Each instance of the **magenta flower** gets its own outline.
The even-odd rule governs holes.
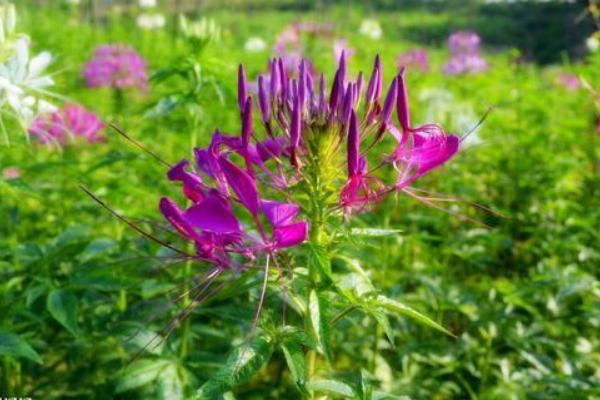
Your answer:
[[[448,41],[449,49],[452,54],[475,54],[480,52],[481,39],[478,34],[472,31],[458,31],[453,33],[449,36]]]
[[[96,114],[88,111],[81,105],[66,104],[62,109],[49,114],[39,116],[34,120],[29,128],[29,133],[33,136],[37,138],[40,143],[45,144],[54,144],[63,145],[70,141],[76,140],[79,138],[83,139],[89,143],[94,143],[106,140],[99,132],[106,127]]]
[[[396,60],[396,65],[400,68],[404,67],[409,69],[414,67],[423,73],[428,71],[429,67],[429,57],[428,53],[425,49],[415,48],[417,49],[412,49],[399,55]]]
[[[392,80],[382,103],[383,72],[377,56],[369,82],[363,86],[362,73],[354,80],[348,74],[345,55],[343,51],[331,88],[327,90],[324,76],[315,79],[305,61],[300,62],[294,78],[288,76],[281,59],[271,60],[268,76],[259,78],[257,94],[254,100],[248,95],[245,71],[241,66],[238,73],[238,104],[241,122],[240,135],[226,135],[216,130],[208,147],[194,149],[195,165],[185,160],[172,167],[167,175],[170,180],[179,182],[190,206],[182,210],[174,201],[164,198],[160,202],[160,209],[167,221],[186,239],[195,243],[197,258],[224,268],[242,269],[262,256],[274,257],[275,253],[300,244],[309,238],[309,219],[318,226],[326,216],[314,217],[322,210],[343,210],[346,216],[366,210],[393,192],[403,191],[414,196],[409,187],[419,178],[437,168],[455,156],[459,149],[460,139],[455,135],[448,135],[435,123],[415,127],[411,124],[404,69]],[[390,140],[394,149],[391,153],[383,152],[379,143]],[[322,203],[317,210],[306,204],[306,196]],[[386,173],[380,173],[385,167],[398,173],[391,181]],[[339,176],[340,161],[347,165],[347,176]],[[315,176],[319,176],[320,191],[313,191]],[[254,106],[260,125],[254,125]],[[325,193],[338,193],[337,197]]]
[[[17,179],[21,177],[21,172],[17,167],[11,166],[12,167],[7,167],[2,170],[2,175],[4,179],[8,180],[12,180]]]
[[[448,39],[448,45],[450,50],[451,56],[443,68],[443,72],[449,75],[454,75],[466,73],[475,73],[485,71],[488,67],[488,63],[480,54],[480,49],[481,39],[475,32],[469,31],[459,31],[451,34]]]
[[[136,87],[143,91],[147,91],[148,80],[145,61],[132,47],[122,44],[109,44],[99,46],[95,51],[93,57],[84,68],[83,75],[88,87],[106,87],[120,89],[131,87]]]
[[[578,90],[581,86],[581,82],[578,76],[574,74],[563,72],[558,75],[556,79],[556,83],[566,89],[572,91]]]
[[[473,73],[482,72],[488,69],[488,65],[487,61],[477,54],[459,54],[451,57],[443,67],[443,72],[449,75],[455,75],[472,72]]]
[[[346,39],[335,39],[333,43],[333,50],[334,60],[336,61],[340,59],[342,52],[347,56],[345,57],[350,58],[355,54],[355,50],[353,48],[349,47],[348,42]]]

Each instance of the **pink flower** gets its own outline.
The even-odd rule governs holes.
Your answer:
[[[446,63],[443,68],[444,73],[450,75],[454,75],[466,73],[475,73],[485,71],[488,67],[488,63],[480,54],[480,49],[481,39],[475,32],[469,31],[459,31],[451,34],[448,39],[448,43],[451,55],[450,59]]]
[[[482,72],[488,69],[488,65],[487,61],[477,54],[461,54],[452,56],[444,66],[442,71],[446,74],[451,75],[456,75],[466,73],[473,73]]]
[[[12,180],[17,179],[21,177],[21,173],[19,169],[18,168],[13,166],[14,167],[8,167],[3,169],[2,172],[2,176],[7,180]]]
[[[451,53],[456,54],[474,54],[478,53],[480,49],[481,39],[478,34],[472,31],[458,31],[451,34],[448,39],[448,43]]]
[[[556,79],[556,83],[566,89],[572,91],[576,91],[581,87],[581,83],[577,75],[569,73],[563,72],[558,75]]]
[[[335,39],[333,43],[333,48],[334,60],[337,62],[340,58],[343,51],[345,54],[346,58],[350,58],[351,57],[355,54],[355,50],[352,48],[348,46],[348,43],[346,39]]]
[[[427,72],[429,68],[429,57],[427,51],[424,49],[417,48],[408,51],[399,55],[396,60],[396,65],[400,68],[405,67],[409,68],[414,67],[423,72]]]
[[[88,87],[107,87],[120,89],[128,87],[136,87],[143,91],[147,90],[148,80],[146,69],[146,61],[132,48],[123,44],[110,44],[99,46],[96,50],[92,58],[84,68],[83,75],[87,83]]]
[[[96,143],[104,140],[104,137],[98,133],[106,127],[96,114],[88,111],[81,105],[66,104],[62,109],[49,114],[41,115],[34,120],[29,128],[29,133],[37,138],[40,143],[45,144],[57,144],[62,145],[66,144],[68,140],[73,140],[79,138],[83,138],[89,143]]]

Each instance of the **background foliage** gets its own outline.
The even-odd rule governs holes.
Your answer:
[[[455,116],[463,114],[473,123],[490,107],[494,109],[478,132],[482,143],[469,147],[455,162],[421,181],[422,188],[461,197],[499,211],[500,217],[463,204],[457,209],[488,226],[469,223],[401,197],[387,200],[373,213],[360,219],[355,226],[402,230],[399,235],[359,238],[360,245],[348,245],[347,253],[388,298],[398,298],[440,322],[458,337],[452,338],[406,318],[390,318],[388,328],[361,312],[352,312],[329,327],[334,375],[325,363],[313,388],[332,397],[374,398],[379,390],[416,399],[600,398],[600,289],[597,276],[600,259],[600,138],[595,130],[594,100],[586,90],[568,91],[554,83],[559,69],[576,73],[599,89],[600,56],[594,54],[577,63],[567,60],[566,54],[582,54],[578,45],[589,27],[575,18],[582,5],[470,5],[482,11],[473,14],[460,7],[416,6],[390,10],[385,2],[364,6],[308,4],[303,12],[257,7],[247,10],[209,6],[201,15],[213,17],[223,29],[222,39],[196,51],[178,35],[174,17],[163,31],[139,31],[128,14],[107,13],[94,23],[67,6],[18,3],[22,30],[31,34],[35,49],[49,49],[59,57],[55,65],[58,91],[114,121],[171,162],[187,156],[193,143],[205,144],[215,126],[232,133],[238,130],[234,88],[237,64],[243,61],[252,77],[265,70],[270,51],[249,54],[243,50],[247,37],[260,36],[271,46],[278,32],[293,20],[335,22],[335,37],[346,37],[357,52],[350,62],[352,72],[369,70],[373,55],[381,54],[387,78],[393,75],[395,55],[416,45],[430,49],[432,72],[408,74],[416,122],[434,115],[449,131],[466,130]],[[156,260],[165,252],[129,230],[88,199],[77,186],[84,183],[120,212],[143,221],[157,219],[157,198],[173,193],[160,165],[107,130],[107,144],[51,150],[21,141],[0,149],[0,169],[17,165],[23,177],[0,180],[0,394],[45,398],[182,398],[201,391],[207,397],[233,389],[225,398],[300,398],[303,368],[294,368],[303,338],[282,328],[278,287],[274,284],[268,296],[270,340],[246,341],[260,288],[260,276],[242,275],[204,305],[195,308],[188,321],[191,346],[182,352],[182,329],[175,329],[167,340],[145,347],[177,311],[169,300],[195,271]],[[149,61],[154,78],[149,95],[127,94],[125,107],[115,110],[110,92],[85,89],[79,71],[98,43],[131,42]],[[490,45],[485,51],[492,68],[482,75],[448,77],[439,72],[447,54],[443,41],[447,33],[464,26],[478,30]],[[334,63],[330,42],[313,40],[306,51],[319,70],[332,71]],[[358,27],[365,16],[378,18],[385,34],[379,42],[358,36]],[[348,261],[334,260],[333,267],[354,291],[367,284],[358,273],[346,273]],[[527,22],[536,16],[568,20],[570,25]],[[231,373],[235,353],[244,352],[246,363]],[[323,312],[340,311],[332,299],[322,298]],[[541,63],[520,63],[521,53]],[[528,7],[548,7],[542,15]]]

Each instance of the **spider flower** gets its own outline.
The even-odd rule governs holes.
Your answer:
[[[29,128],[29,133],[33,136],[37,138],[40,143],[45,144],[53,144],[64,145],[70,140],[83,139],[88,143],[102,142],[105,138],[99,133],[105,126],[98,116],[93,113],[88,111],[82,105],[67,104],[60,110],[47,114],[40,115],[34,120]]]
[[[143,91],[146,91],[148,82],[145,60],[132,48],[123,44],[109,44],[100,46],[96,49],[92,58],[84,68],[83,75],[88,87],[107,87],[119,89],[131,87],[136,87]]]
[[[383,73],[378,56],[368,82],[363,82],[362,72],[354,80],[349,74],[343,52],[332,83],[327,89],[324,76],[315,77],[305,61],[301,61],[293,77],[287,74],[281,59],[272,59],[267,79],[259,79],[257,95],[248,96],[245,69],[240,66],[238,74],[238,104],[241,122],[240,134],[231,134],[215,131],[208,146],[194,149],[194,163],[184,159],[169,170],[167,178],[180,184],[190,206],[183,209],[170,199],[164,197],[160,203],[160,210],[169,223],[186,239],[195,243],[197,258],[224,268],[240,269],[260,258],[298,245],[317,234],[326,221],[365,211],[391,193],[402,191],[410,193],[409,187],[421,177],[439,167],[457,154],[460,143],[459,136],[448,134],[437,124],[412,125],[404,69],[390,81],[386,94],[382,97]],[[347,174],[339,173],[346,165]]]
[[[468,73],[477,73],[487,70],[488,64],[486,60],[481,56],[480,52],[481,38],[475,32],[469,31],[459,31],[451,34],[448,39],[448,44],[451,56],[443,68],[444,74],[453,75]]]
[[[481,40],[480,36],[476,33],[472,31],[458,31],[453,33],[449,36],[448,41],[449,48],[452,54],[474,54],[479,53],[480,50]]]

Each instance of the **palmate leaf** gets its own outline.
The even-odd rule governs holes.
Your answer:
[[[36,363],[41,364],[42,360],[35,350],[20,336],[0,329],[0,355],[27,359]]]
[[[378,295],[372,304],[391,312],[409,317],[423,324],[445,333],[451,336],[456,337],[452,333],[436,322],[412,308],[402,303],[382,295]]]
[[[76,297],[71,293],[62,289],[55,289],[48,294],[46,305],[47,309],[52,316],[57,321],[73,335],[76,336],[78,332],[77,317],[78,302]]]
[[[270,337],[258,336],[249,343],[241,346],[234,350],[222,368],[197,391],[193,399],[213,399],[223,395],[224,393],[245,382],[252,378],[263,366],[270,358],[274,348],[273,342]]]
[[[326,358],[330,360],[331,356],[329,342],[329,325],[325,315],[326,300],[318,295],[316,291],[312,290],[309,295],[309,313],[311,325],[317,344],[319,350]]]

